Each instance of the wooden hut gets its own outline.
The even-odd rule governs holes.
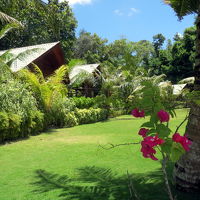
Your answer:
[[[69,74],[70,85],[73,85],[80,76],[82,74],[90,74],[98,83],[98,81],[101,76],[100,64],[89,64],[85,65],[80,65],[74,66],[72,70]],[[97,95],[97,94],[99,90],[97,85],[95,88],[94,83],[88,80],[83,78],[81,84],[77,86],[73,87],[73,89],[75,92],[74,96],[78,96],[80,94],[87,97],[93,97]],[[68,95],[73,96],[71,93]]]

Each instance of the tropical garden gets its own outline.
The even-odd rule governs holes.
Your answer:
[[[72,199],[81,200],[153,200],[157,199],[184,200],[195,200],[200,199],[200,144],[199,136],[200,128],[200,101],[199,97],[200,85],[200,4],[199,0],[165,0],[166,6],[170,6],[180,19],[189,14],[196,14],[196,20],[193,27],[189,27],[185,30],[183,35],[175,34],[173,41],[167,40],[163,34],[159,33],[153,36],[153,42],[145,40],[137,42],[130,41],[124,38],[108,43],[107,39],[83,30],[76,36],[77,21],[68,3],[55,0],[49,0],[47,4],[40,0],[0,0],[0,151],[0,200]],[[63,50],[66,63],[49,76],[45,77],[41,69],[33,63],[30,71],[29,67],[16,72],[11,71],[11,66],[16,59],[23,60],[37,50],[23,52],[16,55],[12,53],[11,49],[19,47],[53,42],[60,41]],[[100,69],[95,76],[85,70],[75,76],[72,82],[68,79],[76,65],[100,63]],[[78,88],[82,88],[84,84],[88,84],[94,92],[90,97],[83,92],[73,93]],[[186,83],[187,87],[178,94],[173,92],[175,84]]]

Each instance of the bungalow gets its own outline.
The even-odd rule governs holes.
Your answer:
[[[100,68],[100,64],[89,64],[85,65],[80,65],[74,66],[69,75],[70,84],[75,93],[76,97],[78,94],[79,93],[87,97],[91,97],[95,96],[98,92],[98,90],[94,85],[94,80],[98,80],[98,77],[99,79],[101,73]],[[69,96],[73,96],[74,95],[70,92]],[[90,80],[93,79],[92,81]]]

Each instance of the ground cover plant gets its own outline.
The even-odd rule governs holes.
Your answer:
[[[135,199],[134,192],[132,198],[130,192],[131,184],[137,193],[141,200],[151,200],[160,199],[164,200],[168,198],[164,185],[159,162],[153,162],[149,159],[145,159],[141,154],[139,145],[122,146],[108,150],[103,149],[100,145],[106,148],[110,147],[109,143],[115,144],[133,142],[139,142],[142,138],[137,134],[140,126],[145,120],[134,118],[131,116],[120,116],[120,117],[97,123],[78,126],[72,128],[51,130],[43,134],[36,136],[32,136],[30,139],[0,146],[0,200],[10,199],[11,200],[36,200],[41,199],[46,200],[53,199],[57,199],[102,200],[110,199],[117,200]],[[171,119],[171,126],[175,128],[185,117],[187,110],[177,110],[177,118]],[[173,191],[177,196],[177,200],[196,200],[200,198],[197,194],[187,194]],[[168,172],[172,173],[172,167],[168,166]],[[179,131],[184,133],[184,125]],[[158,154],[158,158],[162,156]]]

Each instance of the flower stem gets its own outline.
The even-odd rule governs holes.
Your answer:
[[[174,198],[172,194],[171,188],[170,187],[168,178],[166,170],[167,160],[168,160],[166,156],[165,157],[164,153],[162,153],[163,159],[161,163],[162,165],[162,170],[164,177],[164,179],[167,190],[168,195],[170,200],[174,200]]]

